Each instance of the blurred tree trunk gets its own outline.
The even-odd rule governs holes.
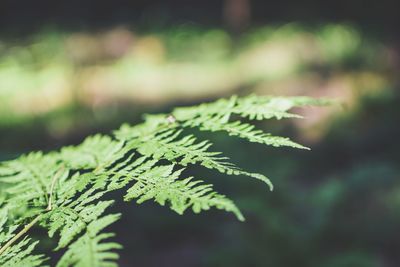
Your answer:
[[[251,12],[251,5],[250,0],[225,0],[223,6],[224,20],[229,29],[233,34],[237,35],[244,31],[246,27],[250,24]]]

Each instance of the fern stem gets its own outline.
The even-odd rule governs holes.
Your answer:
[[[0,247],[0,255],[8,248],[13,244],[22,236],[30,230],[40,219],[43,214],[44,213],[41,213],[35,217],[29,224],[25,225],[23,229],[20,231],[12,238],[2,247]],[[45,211],[46,212],[47,212],[52,210],[52,201],[53,193],[55,186],[56,182],[61,175],[64,169],[64,166],[62,166],[53,177],[51,183],[50,191],[49,192],[48,205]]]
[[[22,236],[27,232],[39,221],[42,214],[39,214],[28,224],[24,226],[24,228],[20,231],[11,239],[2,247],[0,249],[0,255],[8,248],[13,244]]]
[[[53,193],[55,186],[56,183],[58,179],[61,175],[61,174],[64,170],[64,166],[62,166],[53,177],[51,182],[50,193],[49,191],[48,207],[47,205],[46,211],[51,211],[52,209],[52,203]]]

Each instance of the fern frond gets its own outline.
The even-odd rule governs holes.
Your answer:
[[[67,250],[56,266],[115,266],[114,260],[117,259],[117,254],[111,250],[122,247],[118,244],[110,242],[102,242],[107,238],[113,236],[113,234],[100,233],[104,228],[119,218],[119,214],[107,215],[103,215],[106,209],[112,205],[114,201],[110,200],[106,201],[99,200],[109,191],[106,188],[107,183],[104,175],[98,175],[88,173],[80,175],[78,173],[66,189],[60,191],[56,203],[57,207],[47,213],[44,224],[49,230],[49,236],[53,237],[55,233],[59,233],[59,241],[56,250],[64,248],[68,246]]]
[[[35,248],[39,241],[33,242],[28,238],[24,238],[23,240],[15,244],[7,250],[0,257],[0,266],[5,267],[25,267],[29,266],[30,267],[43,266],[42,264],[46,258],[42,255],[33,255],[34,248]]]
[[[251,95],[243,98],[232,97],[228,100],[220,100],[216,102],[208,104],[203,104],[197,107],[181,108],[175,109],[172,113],[177,121],[181,122],[183,127],[195,127],[204,131],[226,131],[229,135],[240,137],[249,141],[278,147],[284,146],[302,149],[310,149],[284,137],[274,136],[260,130],[256,130],[254,125],[237,121],[230,122],[231,115],[237,115],[252,120],[292,118],[301,118],[300,115],[286,112],[294,107],[301,107],[311,105],[325,105],[333,102],[325,99],[315,99],[307,97],[262,97]]]
[[[59,165],[56,158],[51,155],[44,155],[40,152],[36,153],[31,153],[18,159],[3,163],[3,168],[8,168],[8,174],[0,177],[0,180],[4,185],[6,189],[4,190],[9,196],[7,199],[8,202],[18,203],[18,205],[24,205],[32,204],[36,206],[46,205],[48,196],[49,186],[49,182],[57,171],[57,166]]]
[[[196,127],[210,120],[218,121],[221,123],[227,123],[229,120],[231,115],[235,114],[251,120],[258,120],[276,118],[276,119],[289,118],[301,118],[300,114],[288,113],[289,110],[295,107],[314,106],[321,106],[333,103],[333,100],[323,99],[318,99],[307,97],[284,97],[262,96],[250,95],[250,96],[238,98],[239,97],[234,96],[229,99],[222,99],[212,103],[208,103],[193,107],[188,107],[176,108],[172,113],[177,121],[185,122],[185,126]]]
[[[13,160],[0,163],[0,244],[5,246],[0,251],[0,266],[38,266],[43,264],[44,256],[31,254],[37,242],[33,242],[28,238],[18,238],[37,222],[47,229],[50,237],[58,240],[56,250],[65,251],[57,265],[61,267],[76,266],[92,266],[97,267],[116,266],[115,261],[118,257],[115,251],[122,246],[108,240],[114,234],[102,232],[107,226],[119,219],[119,214],[107,215],[107,210],[114,201],[105,199],[109,192],[126,188],[125,201],[135,200],[138,204],[151,200],[161,205],[168,206],[179,215],[189,209],[196,213],[214,208],[234,213],[239,220],[245,219],[232,200],[216,192],[211,185],[193,177],[184,177],[184,170],[193,165],[198,165],[227,174],[249,176],[265,182],[272,188],[270,180],[264,175],[245,171],[236,166],[220,152],[212,150],[212,143],[208,140],[199,141],[194,135],[185,133],[188,127],[210,132],[220,131],[253,142],[276,147],[284,146],[303,149],[307,148],[286,138],[265,133],[247,122],[243,122],[239,119],[252,120],[292,118],[301,117],[289,112],[291,108],[309,105],[322,105],[330,101],[299,97],[290,98],[249,96],[240,98],[234,97],[192,107],[175,108],[170,114],[147,115],[144,122],[135,126],[124,125],[111,136],[97,135],[86,138],[82,144],[63,148],[59,151],[46,154],[39,152],[28,154]]]
[[[72,169],[93,169],[98,168],[105,167],[109,164],[111,164],[117,160],[116,156],[122,150],[123,143],[113,140],[109,136],[105,136],[97,134],[93,136],[86,138],[83,143],[77,146],[71,146],[61,149],[60,156],[62,160],[66,165]]]
[[[178,214],[182,214],[187,208],[192,207],[193,212],[198,213],[203,210],[207,210],[211,207],[215,207],[221,209],[232,212],[237,216],[239,220],[244,220],[243,216],[231,200],[222,195],[218,194],[213,190],[211,185],[203,184],[201,180],[194,181],[192,177],[179,180],[180,175],[184,169],[173,171],[175,165],[167,165],[165,166],[158,166],[151,169],[134,178],[137,182],[133,186],[129,188],[124,198],[126,200],[137,199],[137,203],[139,204],[150,199],[154,199],[158,203],[163,206],[169,201],[172,210],[176,211]]]
[[[93,221],[97,220],[104,211],[108,207],[114,202],[112,201],[100,201],[95,204],[85,205],[81,205],[73,203],[74,205],[61,206],[49,214],[49,220],[51,221],[49,225],[49,236],[53,237],[54,233],[58,231],[60,232],[60,238],[57,249],[65,247],[78,235],[87,228],[87,225]]]
[[[207,151],[212,145],[211,141],[205,140],[196,144],[197,139],[192,135],[187,135],[180,138],[182,131],[183,130],[175,128],[171,129],[167,128],[148,136],[131,140],[125,140],[128,147],[137,149],[141,154],[158,160],[165,159],[171,162],[184,166],[191,164],[200,164],[201,166],[231,175],[243,175],[253,177],[263,181],[269,185],[271,190],[273,188],[272,184],[268,178],[260,174],[256,174],[244,171],[237,167],[232,163],[228,161],[228,157],[221,156],[222,152]]]
[[[212,122],[206,122],[201,125],[200,130],[216,132],[217,131],[223,131],[227,132],[231,136],[236,136],[247,140],[251,142],[259,143],[275,147],[280,147],[284,146],[289,147],[301,149],[310,149],[293,141],[286,137],[274,136],[268,133],[265,133],[261,130],[257,130],[254,125],[252,125],[238,121],[233,122],[224,124],[215,124],[211,121]]]
[[[278,119],[287,118],[303,118],[300,115],[287,112],[291,109],[295,107],[301,107],[311,105],[315,106],[328,104],[332,101],[324,99],[317,99],[306,97],[279,97],[261,96],[251,95],[244,98],[238,99],[237,104],[234,109],[233,113],[238,114],[251,120],[261,120],[274,118]]]
[[[85,267],[89,266],[98,267],[113,267],[118,265],[114,262],[118,259],[118,254],[114,251],[123,248],[118,243],[105,241],[105,240],[114,236],[113,234],[107,233],[99,233],[105,228],[119,219],[119,214],[111,214],[95,220],[88,224],[85,233],[69,246],[67,250],[56,265],[58,267],[67,267],[71,266],[80,267]]]
[[[33,251],[38,242],[39,241],[32,242],[31,239],[26,237],[22,240],[12,245],[7,248],[7,242],[15,236],[16,232],[19,227],[16,225],[11,225],[6,226],[8,219],[8,207],[4,207],[0,209],[0,250],[4,251],[0,255],[0,266],[5,267],[25,267],[27,266],[32,267],[41,266],[45,260],[44,255],[37,255],[33,254]]]

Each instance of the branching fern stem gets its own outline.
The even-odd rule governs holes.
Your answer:
[[[45,258],[41,255],[31,255],[36,242],[32,242],[26,237],[22,239],[34,225],[39,223],[47,229],[50,237],[58,236],[57,250],[65,250],[56,267],[85,266],[103,267],[116,266],[115,260],[119,257],[116,251],[122,246],[108,240],[113,234],[103,232],[106,227],[119,219],[120,214],[106,214],[106,209],[113,204],[113,200],[104,200],[105,194],[117,190],[126,190],[124,201],[136,200],[138,204],[151,200],[161,205],[167,205],[179,215],[191,208],[195,213],[215,208],[234,213],[239,220],[243,221],[244,217],[232,200],[214,190],[213,186],[193,177],[185,177],[185,170],[192,165],[199,165],[206,168],[231,175],[249,176],[263,181],[272,189],[272,184],[268,178],[263,175],[242,170],[229,161],[221,152],[213,151],[213,144],[207,140],[199,140],[194,135],[186,134],[185,129],[194,128],[203,131],[220,131],[249,141],[276,147],[307,148],[286,138],[265,133],[248,122],[252,120],[296,118],[301,116],[289,112],[290,108],[311,105],[324,105],[331,101],[301,97],[282,97],[260,96],[234,97],[196,106],[177,108],[168,114],[148,115],[143,123],[133,126],[124,125],[111,136],[96,135],[88,138],[78,146],[63,147],[60,151],[46,154],[39,152],[24,155],[17,159],[0,164],[0,246],[0,265],[8,267],[42,266]],[[26,221],[34,218],[15,234],[20,221]],[[7,224],[9,230],[2,230]]]
[[[52,198],[56,182],[61,175],[62,171],[64,171],[64,166],[62,166],[57,172],[52,179],[51,185],[49,193],[48,202],[47,208],[36,216],[31,222],[27,224],[12,238],[7,242],[4,246],[0,247],[0,255],[8,248],[14,244],[20,238],[25,234],[40,220],[44,213],[48,212],[52,210]]]
[[[61,175],[65,168],[66,167],[62,166],[53,177],[51,183],[50,192],[49,190],[48,204],[46,210],[47,211],[51,211],[52,209],[52,204],[53,206],[52,200],[53,202],[53,197],[55,186],[57,181]]]
[[[41,216],[44,214],[39,214],[29,223],[26,225],[12,238],[2,247],[0,249],[0,255],[4,253],[7,249],[7,248],[11,247],[14,243],[31,229],[41,218]]]

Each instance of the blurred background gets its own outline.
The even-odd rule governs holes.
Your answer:
[[[341,107],[307,108],[299,110],[307,119],[263,122],[257,126],[271,133],[288,136],[311,147],[313,151],[298,151],[265,147],[217,134],[203,134],[216,143],[216,147],[245,169],[262,173],[271,178],[276,188],[272,193],[258,182],[244,177],[229,177],[198,168],[192,170],[197,176],[215,184],[218,191],[231,196],[248,220],[241,224],[232,215],[217,211],[180,216],[151,202],[139,206],[119,201],[113,208],[123,213],[122,219],[111,228],[125,248],[121,251],[120,266],[163,266],[186,267],[214,266],[335,267],[400,267],[400,238],[397,233],[400,226],[400,145],[396,137],[400,136],[399,103],[400,38],[398,31],[399,19],[397,1],[318,1],[206,0],[201,1],[187,0],[89,1],[79,0],[39,1],[0,0],[0,160],[7,160],[33,150],[53,150],[65,145],[80,143],[86,136],[95,133],[109,133],[125,122],[138,123],[144,113],[167,112],[175,106],[196,104],[235,94],[286,95],[302,95],[337,98],[342,102]],[[43,242],[40,250],[49,250],[50,243]]]

